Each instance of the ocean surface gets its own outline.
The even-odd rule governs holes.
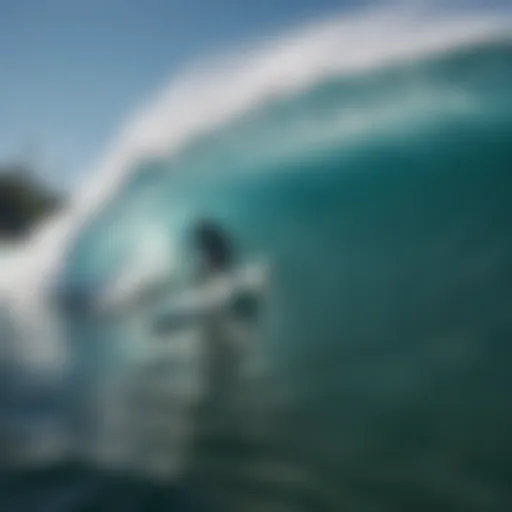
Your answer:
[[[71,237],[49,289],[57,307],[68,357],[59,405],[75,443],[102,451],[117,431],[104,425],[105,412],[115,406],[107,391],[126,381],[154,349],[150,325],[164,298],[143,303],[135,311],[99,320],[90,311],[115,281],[134,282],[151,274],[170,277],[167,297],[189,285],[193,266],[188,237],[195,220],[206,217],[221,223],[235,242],[239,261],[266,260],[270,270],[266,312],[259,326],[259,342],[270,368],[272,391],[262,387],[268,428],[260,449],[236,448],[233,439],[212,451],[211,460],[223,459],[229,468],[221,480],[219,468],[200,474],[219,494],[226,510],[503,511],[512,507],[512,317],[512,37],[500,29],[481,36],[342,72],[325,72],[299,87],[262,97],[250,107],[197,133],[178,147],[135,161],[108,201],[94,211]],[[146,505],[122,504],[122,485],[111,476],[82,476],[71,483],[73,473],[54,469],[55,475],[33,477],[37,508],[5,486],[3,510],[93,510],[99,486],[107,484],[112,502],[105,510],[149,510]],[[50,498],[37,498],[45,477],[62,489]],[[175,476],[193,453],[184,449]],[[193,413],[181,412],[189,428],[192,433]],[[242,480],[240,474],[253,468],[255,476]],[[255,468],[266,464],[276,468],[258,473]]]

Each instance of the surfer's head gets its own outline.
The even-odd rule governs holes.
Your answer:
[[[200,219],[197,223],[194,229],[194,244],[198,251],[201,262],[204,269],[209,272],[222,271],[228,269],[233,263],[234,256],[232,246],[228,237],[218,224],[211,220],[207,219]]]

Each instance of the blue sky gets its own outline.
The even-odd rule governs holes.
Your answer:
[[[21,154],[37,163],[41,174],[51,182],[65,188],[72,187],[104,150],[132,110],[165,83],[171,73],[177,72],[184,63],[199,56],[235,46],[237,42],[279,32],[283,27],[347,8],[354,0],[64,0],[0,0],[0,162],[14,158]]]

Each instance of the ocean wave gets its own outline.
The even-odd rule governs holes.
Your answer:
[[[115,203],[125,188],[150,159],[157,160],[167,173],[180,166],[179,158],[189,149],[193,153],[200,141],[213,140],[213,152],[203,153],[214,158],[228,147],[232,163],[254,166],[259,159],[296,158],[307,151],[352,141],[370,128],[389,134],[406,130],[404,120],[419,123],[437,115],[463,119],[480,107],[470,91],[461,91],[445,83],[443,88],[433,87],[420,79],[413,88],[407,81],[404,91],[382,94],[383,85],[377,85],[380,92],[372,97],[370,93],[357,100],[357,89],[365,86],[365,77],[404,64],[409,65],[498,40],[509,41],[510,16],[500,13],[442,9],[425,9],[421,2],[413,7],[388,4],[299,27],[278,38],[246,46],[244,50],[202,62],[177,75],[129,120],[107,154],[89,174],[87,181],[68,208],[54,220],[37,230],[25,246],[26,255],[16,291],[32,304],[58,270],[63,256],[86,225]],[[300,106],[293,98],[339,77],[345,79],[363,77],[352,89],[353,99],[332,109]],[[295,114],[275,121],[274,106],[293,105],[289,110]],[[245,128],[230,139],[230,126]],[[215,166],[205,158],[201,165],[207,171]],[[120,234],[120,227],[110,231]],[[250,138],[254,132],[260,139]]]

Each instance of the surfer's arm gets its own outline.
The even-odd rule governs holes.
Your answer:
[[[216,310],[230,311],[243,322],[254,318],[257,314],[259,300],[265,284],[265,276],[264,269],[255,266],[244,269],[239,274],[223,276],[199,287],[186,291],[163,307],[156,316],[154,325],[157,332],[161,333],[180,328],[182,326],[201,322],[206,315]]]

